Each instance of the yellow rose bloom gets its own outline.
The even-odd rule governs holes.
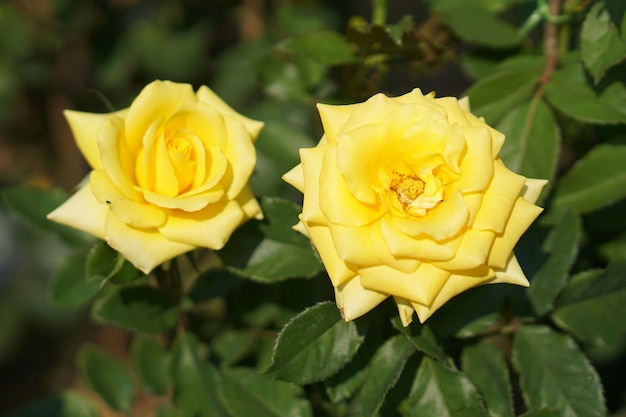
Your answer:
[[[144,273],[148,273],[159,264],[198,247],[221,249],[238,225],[252,217],[262,218],[261,210],[248,185],[256,160],[254,142],[263,125],[234,111],[207,87],[202,85],[195,94],[191,85],[162,81],[156,81],[146,86],[127,109],[107,114],[94,114],[68,110],[64,113],[79,148],[93,169],[78,191],[64,204],[48,215],[49,219],[87,232],[103,239]]]
[[[481,284],[506,283],[528,286],[528,282],[513,253],[516,242],[543,209],[534,205],[546,181],[525,178],[507,169],[498,155],[504,141],[504,135],[489,126],[470,112],[467,99],[448,97],[435,98],[434,93],[424,95],[418,88],[409,93],[392,99],[379,93],[363,103],[342,106],[318,105],[325,134],[316,148],[300,149],[301,163],[285,175],[284,179],[304,194],[303,209],[295,229],[308,236],[317,249],[335,288],[336,302],[346,322],[366,313],[388,297],[393,296],[405,327],[411,322],[414,310],[422,323],[454,295]]]

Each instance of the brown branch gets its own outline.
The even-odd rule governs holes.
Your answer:
[[[558,63],[559,55],[559,49],[558,45],[559,39],[559,29],[558,24],[547,19],[544,28],[544,35],[543,39],[544,53],[547,59],[547,62],[540,80],[541,86],[539,93],[543,93],[544,86],[548,82]],[[561,0],[549,0],[548,4],[549,14],[551,17],[559,15],[561,8]]]

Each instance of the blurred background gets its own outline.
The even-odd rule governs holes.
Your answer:
[[[258,163],[252,186],[257,194],[301,198],[279,179],[282,174],[298,163],[298,148],[315,145],[321,134],[315,102],[358,102],[381,90],[395,96],[419,86],[425,92],[436,90],[438,95],[460,95],[471,82],[453,59],[461,47],[418,0],[396,0],[391,2],[386,21],[413,26],[402,50],[393,55],[396,62],[379,62],[369,54],[368,36],[375,38],[376,33],[354,30],[372,20],[370,1],[298,0],[3,0],[0,4],[0,186],[23,185],[58,188],[70,193],[90,169],[75,145],[62,113],[65,108],[90,112],[105,112],[126,107],[142,88],[156,78],[209,86],[239,112],[267,123],[258,141]],[[81,387],[74,371],[75,352],[81,341],[90,340],[121,356],[127,349],[127,336],[122,330],[91,325],[86,310],[65,310],[50,303],[46,287],[51,271],[70,250],[62,240],[38,229],[7,210],[6,203],[0,201],[0,414],[16,409],[34,400],[68,387]],[[312,57],[296,50],[307,50],[306,34],[314,30],[349,36],[355,49],[356,63],[352,65],[334,51]]]

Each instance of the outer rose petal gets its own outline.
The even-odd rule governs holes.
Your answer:
[[[298,165],[291,169],[290,171],[283,175],[282,179],[294,187],[298,190],[303,193],[305,188],[304,176],[302,164],[298,164]]]
[[[264,123],[259,121],[253,120],[246,117],[235,111],[209,88],[206,86],[201,86],[196,93],[199,100],[202,102],[209,104],[221,113],[235,118],[245,125],[247,130],[253,138],[253,141],[257,137],[264,125]]]
[[[237,202],[232,200],[227,202],[212,204],[199,211],[191,212],[178,211],[170,214],[168,221],[159,228],[160,233],[169,240],[182,243],[196,247],[205,247],[217,250],[223,247],[236,227],[243,221],[244,217],[243,211]]]
[[[383,265],[360,269],[359,272],[361,278],[360,283],[364,288],[408,299],[414,302],[426,305],[430,305],[446,284],[451,274],[447,271],[435,267],[427,263],[422,263],[415,272],[407,274],[387,267]]]
[[[358,106],[358,104],[352,105],[335,106],[322,104],[317,103],[317,106],[326,137],[328,141],[333,143],[336,142],[336,138],[339,131],[345,124],[353,110]]]
[[[157,266],[164,262],[189,251],[195,248],[194,246],[169,240],[165,237],[156,229],[140,229],[131,227],[124,223],[118,220],[112,212],[107,212],[106,223],[105,239],[110,246],[119,252],[138,269],[147,274],[148,274]]]
[[[531,203],[535,203],[538,199],[544,187],[548,181],[541,179],[533,179],[527,178],[525,185],[522,191],[522,197]]]
[[[417,303],[412,303],[420,321],[422,323],[426,320],[436,311],[448,301],[457,295],[469,289],[479,285],[487,283],[495,278],[493,271],[486,268],[475,270],[476,276],[471,275],[471,271],[467,271],[467,275],[463,275],[462,273],[452,274],[441,291],[430,305],[424,305]]]
[[[131,105],[126,116],[125,130],[129,148],[134,151],[138,150],[142,144],[144,132],[148,131],[151,124],[160,119],[165,115],[173,114],[186,103],[195,101],[196,97],[190,85],[157,80],[149,84],[140,92]]]
[[[64,110],[63,113],[69,125],[78,147],[81,152],[85,157],[90,166],[95,169],[101,169],[102,165],[100,158],[100,151],[97,144],[98,131],[103,121],[112,115],[120,116],[121,117],[127,113],[127,109],[118,112],[107,114],[97,114],[68,110]]]
[[[358,276],[340,285],[335,287],[335,292],[336,302],[342,316],[345,321],[351,321],[363,315],[375,307],[387,298],[388,294],[382,293],[375,291],[368,290],[361,287]]]
[[[338,255],[331,235],[327,227],[323,226],[305,225],[307,232],[317,249],[332,282],[335,287],[339,286],[351,279],[356,275],[356,271],[350,268],[348,264],[341,259]]]
[[[62,205],[47,215],[47,218],[56,222],[84,231],[104,240],[105,232],[105,223],[107,214],[109,210],[106,206],[100,204],[93,194],[90,184],[87,182],[72,196]]]

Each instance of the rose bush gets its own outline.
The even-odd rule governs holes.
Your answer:
[[[145,274],[163,262],[197,247],[220,249],[239,225],[251,217],[262,217],[261,210],[248,185],[256,160],[254,142],[263,124],[240,115],[228,106],[207,87],[203,86],[195,93],[190,85],[157,80],[144,88],[127,109],[108,114],[100,114],[66,111],[65,115],[79,148],[93,169],[87,180],[70,199],[48,216],[52,220],[83,230],[105,240]]]
[[[404,326],[411,322],[414,310],[422,323],[453,296],[480,284],[509,283],[527,286],[528,282],[513,253],[516,242],[543,209],[533,204],[537,200],[545,181],[525,178],[508,170],[498,156],[505,137],[471,113],[467,100],[450,97],[435,98],[434,93],[423,95],[419,89],[392,99],[379,93],[363,103],[343,106],[318,105],[325,133],[317,147],[300,150],[301,163],[285,175],[284,179],[304,194],[303,209],[295,229],[310,237],[317,249],[335,288],[336,302],[347,322],[369,311],[389,296],[394,296]]]

